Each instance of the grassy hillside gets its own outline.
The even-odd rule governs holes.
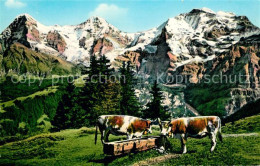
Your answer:
[[[12,136],[20,137],[20,135],[28,135],[38,133],[45,132],[51,127],[50,120],[52,120],[56,113],[57,107],[60,100],[65,91],[65,87],[67,86],[67,82],[59,82],[52,85],[52,80],[48,79],[43,79],[40,87],[39,80],[29,86],[28,84],[24,83],[19,83],[15,85],[9,81],[4,82],[1,84],[6,86],[0,88],[2,92],[0,106],[0,128],[1,126],[0,135],[3,136]],[[5,142],[5,137],[2,138],[0,142]],[[7,141],[9,138],[7,137]],[[26,91],[23,90],[26,89]],[[13,138],[11,139],[17,139]]]
[[[232,122],[236,121],[245,117],[248,117],[254,115],[260,114],[260,99],[257,100],[249,103],[244,106],[239,110],[233,114],[229,116],[224,118],[222,121],[223,123]]]
[[[212,154],[209,150],[211,145],[209,138],[198,139],[188,138],[187,146],[188,154],[180,154],[181,148],[180,143],[178,139],[167,139],[170,141],[167,144],[169,154],[176,154],[176,157],[166,160],[164,158],[165,154],[160,154],[155,150],[151,150],[143,152],[129,154],[117,157],[113,157],[104,155],[100,138],[100,134],[98,134],[98,141],[96,146],[94,143],[94,138],[95,128],[87,128],[64,130],[56,133],[42,134],[31,137],[24,140],[10,143],[0,146],[0,153],[1,155],[0,164],[31,165],[113,165],[131,165],[139,162],[153,159],[156,157],[163,156],[156,165],[258,165],[260,162],[260,144],[259,146],[260,136],[242,136],[230,137],[224,134],[248,132],[251,131],[258,132],[260,131],[259,124],[260,115],[254,116],[239,120],[234,125],[228,124],[222,128],[224,138],[222,144],[218,141],[216,149]],[[126,139],[126,136],[116,136],[110,135],[110,141],[114,141]],[[159,131],[158,127],[153,127],[153,135],[158,135]],[[252,123],[251,127],[248,123]]]
[[[20,82],[16,80],[14,81],[16,82],[12,82],[11,77],[6,77],[5,81],[1,83],[0,84],[0,89],[1,93],[0,98],[1,103],[15,99],[19,97],[27,96],[37,92],[40,91],[42,91],[47,88],[53,85],[58,86],[62,86],[62,85],[61,81],[53,83],[53,80],[51,79],[38,78],[32,79],[20,80]]]
[[[60,100],[63,92],[59,90],[55,89],[56,87],[51,88],[37,92],[31,95],[17,98],[17,99],[1,103],[0,122],[1,130],[0,135],[3,136],[22,134],[28,134],[34,132],[43,132],[40,128],[44,127],[45,123],[53,118],[56,112],[57,107]],[[42,117],[43,119],[39,121]],[[44,117],[41,116],[46,116]]]
[[[222,84],[220,85],[202,84],[200,85],[196,85],[188,87],[185,91],[185,100],[195,108],[198,110],[201,115],[216,115],[221,117],[226,115],[225,106],[226,103],[231,99],[230,92],[231,88],[235,85]]]
[[[260,144],[260,135],[249,136],[239,135],[231,137],[225,134],[233,133],[260,132],[259,124],[260,114],[237,121],[233,124],[229,123],[222,128],[224,138],[222,143],[218,142],[215,151],[211,154],[209,150],[211,145],[209,138],[198,139],[188,138],[187,146],[188,154],[180,154],[181,148],[180,143],[178,139],[167,139],[170,141],[167,143],[168,153],[177,155],[175,158],[164,160],[165,154],[160,154],[155,150],[151,150],[134,154],[134,153],[117,157],[105,156],[103,153],[102,145],[100,140],[100,134],[98,134],[98,141],[96,146],[94,143],[94,138],[95,128],[87,128],[64,130],[56,133],[40,134],[21,141],[13,142],[0,146],[0,155],[1,153],[0,165],[12,164],[19,165],[105,165],[131,165],[139,162],[153,159],[156,157],[162,156],[156,165],[259,165],[260,161]],[[125,139],[127,138],[124,136],[110,136],[110,141],[115,141]],[[158,135],[159,131],[158,127],[153,127],[153,135]]]
[[[85,165],[91,160],[101,160],[105,157],[102,153],[102,148],[101,141],[98,141],[96,146],[94,143],[94,135],[95,129],[90,129],[85,128],[77,130],[75,129],[69,130],[65,130],[57,133],[47,134],[43,134],[35,136],[25,140],[0,146],[0,151],[1,157],[0,164],[6,164],[33,165],[39,165],[37,164],[46,165],[81,165]],[[111,136],[112,140],[118,140],[118,137]],[[94,162],[90,162],[90,166],[94,164]]]
[[[30,73],[36,75],[51,75],[55,74],[60,75],[75,73],[77,72],[77,68],[72,64],[58,57],[34,51],[30,49],[19,43],[15,43],[10,46],[10,48],[3,53],[3,58],[0,58],[2,62],[0,69],[4,69],[6,72],[23,74],[24,73]]]
[[[110,157],[103,154],[101,142],[99,139],[96,146],[94,143],[94,136],[95,128],[83,128],[81,129],[77,129],[65,130],[60,132],[48,134],[41,134],[21,141],[10,143],[0,146],[0,151],[1,157],[0,164],[32,165],[101,165],[105,164],[112,165],[130,165],[137,162],[163,155],[154,150],[149,150],[149,151],[117,157]],[[164,161],[157,164],[160,165],[209,165],[256,165],[260,163],[260,148],[259,144],[260,138],[259,136],[252,136],[248,137],[225,137],[223,143],[218,143],[216,149],[213,153],[209,153],[210,145],[210,141],[207,137],[202,139],[188,139],[187,147],[188,153],[177,157],[177,158]],[[169,139],[170,141],[167,146],[169,148],[168,153],[179,153],[181,149],[179,140],[175,139]],[[111,135],[110,137],[110,141],[124,139],[127,137],[118,137]],[[98,137],[100,140],[100,133]]]
[[[260,132],[260,114],[253,116],[244,118],[234,122],[226,123],[225,126],[222,127],[222,131],[225,133],[245,133],[256,132]]]

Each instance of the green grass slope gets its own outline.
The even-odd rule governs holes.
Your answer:
[[[164,156],[155,150],[151,150],[143,152],[124,155],[125,156],[114,157],[104,156],[102,146],[100,139],[100,134],[98,134],[98,140],[97,145],[94,144],[95,128],[82,128],[80,129],[76,129],[64,130],[59,132],[34,136],[24,140],[10,143],[0,146],[0,155],[1,153],[0,165],[10,164],[21,165],[100,165],[129,165],[159,156]],[[157,165],[258,165],[260,162],[260,137],[259,136],[237,137],[224,137],[223,143],[218,142],[214,152],[210,154],[210,148],[211,144],[209,138],[197,139],[189,138],[187,144],[188,153],[179,155],[178,158],[162,161]],[[175,139],[169,139],[168,148],[169,146],[168,152],[180,154],[181,148],[179,140]],[[116,136],[110,135],[110,141],[126,139],[126,136]],[[159,133],[155,131],[155,135]]]
[[[251,102],[249,103],[244,106],[239,110],[233,114],[229,116],[224,118],[222,121],[222,123],[232,122],[236,121],[245,117],[247,117],[255,115],[260,114],[260,99],[255,100],[257,101]]]
[[[201,115],[216,115],[221,117],[226,115],[225,105],[226,105],[231,98],[230,93],[230,91],[233,85],[223,84],[216,85],[206,84],[198,84],[200,85],[195,85],[187,88],[185,91],[185,100],[195,108],[196,108]]]
[[[1,155],[0,164],[7,164],[30,165],[93,165],[97,161],[102,160],[105,156],[103,155],[101,141],[98,141],[96,146],[94,143],[94,135],[95,129],[81,128],[83,129],[79,129],[65,130],[60,132],[48,134],[43,134],[32,137],[25,140],[7,144],[0,147],[0,153]],[[117,140],[123,137],[118,137],[112,136],[110,140]],[[103,165],[100,162],[99,165]]]
[[[225,126],[222,127],[222,132],[227,133],[244,133],[259,132],[260,134],[260,114],[253,116],[244,118],[234,122],[226,123]]]
[[[76,67],[72,64],[58,57],[34,51],[30,49],[19,43],[15,43],[10,46],[10,48],[5,51],[2,58],[2,63],[1,68],[5,70],[6,72],[10,71],[12,73],[19,74],[28,73],[28,72],[35,75],[51,75],[55,74],[60,75],[75,73],[77,71]]]
[[[223,143],[218,142],[215,151],[211,154],[209,150],[210,148],[210,141],[208,138],[200,139],[188,139],[187,146],[188,153],[180,156],[179,158],[169,160],[163,163],[165,165],[258,165],[260,162],[260,144],[259,146],[260,136],[256,137],[252,136],[253,137],[228,137],[223,139]],[[171,144],[174,148],[171,152],[176,152],[180,151],[180,143],[176,140],[171,140]]]
[[[44,126],[50,126],[48,121],[52,120],[56,113],[56,110],[63,94],[64,94],[64,86],[50,86],[41,91],[38,91],[27,96],[23,96],[15,98],[15,99],[3,102],[0,103],[0,128],[1,126],[0,135],[1,137],[6,136],[17,136],[22,135],[42,132],[44,130]]]
[[[31,79],[23,80],[20,82],[12,82],[11,77],[6,77],[6,79],[4,82],[0,83],[0,89],[1,93],[0,98],[0,106],[1,104],[1,103],[15,99],[19,97],[28,96],[39,91],[41,91],[53,85],[58,86],[62,85],[62,84],[59,80],[59,82],[54,84],[52,81],[52,79],[46,79],[42,78],[38,79]]]

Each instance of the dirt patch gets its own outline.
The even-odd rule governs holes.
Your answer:
[[[223,134],[223,137],[239,137],[252,136],[259,136],[259,134],[257,133],[244,133],[240,134]]]
[[[167,160],[179,157],[181,154],[167,154],[163,156],[159,156],[154,158],[150,158],[146,160],[138,162],[138,163],[133,164],[133,166],[146,166],[156,164],[163,162],[165,162]]]

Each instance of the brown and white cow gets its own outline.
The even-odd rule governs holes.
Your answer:
[[[219,117],[215,116],[202,116],[198,117],[190,117],[174,119],[174,120],[166,122],[166,121],[162,122],[158,119],[161,131],[161,135],[164,136],[174,136],[179,138],[181,142],[182,149],[182,153],[186,153],[187,151],[186,147],[187,137],[200,138],[206,137],[207,135],[211,139],[211,143],[212,143],[210,151],[214,151],[216,144],[216,138],[217,134],[218,136],[221,142],[222,141],[221,128],[221,121]]]
[[[97,138],[97,129],[98,127],[101,133],[101,139],[102,143],[107,142],[108,142],[108,140],[109,134],[118,135],[127,135],[127,139],[133,139],[131,138],[136,137],[141,138],[144,133],[145,132],[152,133],[151,128],[151,121],[136,117],[124,115],[103,115],[98,117],[96,128],[95,140],[95,144],[96,144]]]

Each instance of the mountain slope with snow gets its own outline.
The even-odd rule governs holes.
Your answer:
[[[112,45],[113,49],[125,47],[132,39],[133,35],[122,32],[116,28],[112,25],[108,23],[103,19],[99,17],[92,17],[85,22],[78,25],[66,26],[61,26],[57,25],[51,26],[46,26],[35,20],[34,18],[27,14],[20,15],[2,32],[0,37],[3,49],[7,48],[14,42],[19,42],[30,48],[34,50],[38,50],[45,53],[61,56],[67,60],[76,63],[87,63],[89,56],[97,52],[105,53],[110,52],[101,48],[94,52],[92,50],[99,39],[104,39]]]
[[[29,48],[48,54],[59,56],[66,60],[77,64],[81,63],[87,66],[91,55],[107,55],[111,61],[122,61],[130,60],[137,66],[138,70],[146,74],[150,75],[156,72],[175,72],[178,67],[195,62],[204,62],[212,60],[216,58],[216,54],[229,51],[230,47],[238,42],[240,39],[259,34],[260,30],[256,27],[244,16],[237,16],[232,13],[220,11],[216,12],[206,8],[201,9],[194,9],[188,13],[181,14],[168,20],[158,27],[146,31],[134,33],[126,33],[121,31],[100,17],[91,17],[86,21],[78,25],[73,25],[61,26],[57,25],[51,26],[45,26],[27,14],[20,15],[2,32],[0,37],[1,45],[0,51],[4,52],[9,46],[15,42],[19,42]],[[157,62],[155,64],[151,62],[158,58],[161,59],[163,64]],[[160,68],[155,71],[151,68]]]
[[[246,16],[238,16],[232,13],[223,11],[215,12],[206,8],[194,9],[187,13],[181,14],[164,22],[160,26],[145,31],[134,33],[126,33],[121,31],[100,17],[91,17],[86,21],[78,25],[55,26],[45,26],[27,14],[19,15],[0,35],[0,59],[1,73],[12,71],[27,72],[32,72],[38,70],[36,73],[43,72],[42,68],[38,68],[38,64],[44,63],[44,69],[49,70],[48,66],[52,66],[51,69],[56,69],[62,73],[68,73],[73,70],[76,71],[71,63],[66,64],[66,61],[87,66],[89,62],[90,56],[95,56],[106,55],[111,61],[113,67],[118,68],[122,63],[122,61],[131,61],[136,70],[137,75],[145,77],[150,81],[156,78],[162,83],[173,84],[195,85],[184,94],[191,97],[193,103],[189,103],[202,112],[216,110],[223,111],[228,114],[231,114],[239,109],[247,103],[257,100],[260,96],[259,82],[260,70],[260,40],[260,30],[250,22]],[[211,78],[220,73],[224,74],[230,77],[237,76],[240,74],[247,76],[244,79],[245,83],[228,83],[224,85],[208,84],[206,90],[203,83],[207,74]],[[176,76],[184,78],[186,80],[179,81],[175,80]],[[17,45],[19,46],[19,54],[15,54]],[[29,63],[23,63],[27,58]],[[63,68],[63,64],[69,67]],[[58,61],[54,57],[58,56]],[[47,56],[50,58],[43,58]],[[34,68],[27,68],[31,66]],[[200,93],[203,92],[204,96]]]
[[[137,50],[137,48],[150,53],[149,49],[144,48],[156,48],[157,44],[159,40],[165,40],[165,41],[169,48],[168,55],[171,60],[170,66],[173,71],[179,67],[192,62],[203,62],[211,60],[215,58],[217,54],[229,51],[230,47],[240,41],[241,38],[245,38],[250,36],[254,34],[260,34],[259,28],[254,26],[245,16],[237,16],[232,13],[224,12],[221,11],[216,13],[208,9],[205,8],[201,9],[193,9],[190,13],[181,14],[173,18],[168,19],[168,21],[160,26],[158,29],[145,32],[143,34],[153,34],[147,36],[153,36],[154,39],[151,40],[147,37],[142,43],[143,45],[137,42],[138,43],[131,47],[127,50]],[[156,49],[152,52],[157,54]]]

